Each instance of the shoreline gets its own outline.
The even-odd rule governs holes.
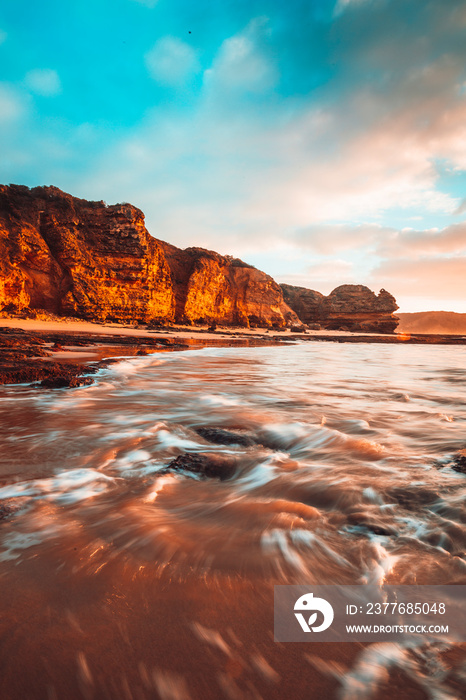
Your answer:
[[[55,322],[27,322],[17,319],[0,319],[0,385],[28,384],[39,382],[38,386],[49,388],[72,388],[93,383],[92,375],[102,368],[128,357],[199,348],[209,346],[236,347],[274,345],[281,344],[280,340],[266,337],[210,334],[194,333],[188,337],[186,333],[158,333],[125,327],[111,326],[106,327],[85,323],[83,330],[74,328]]]
[[[0,319],[0,384],[18,384],[40,382],[39,386],[50,388],[70,388],[93,383],[92,374],[123,357],[141,356],[157,352],[184,350],[210,346],[233,347],[282,345],[300,341],[314,342],[466,345],[466,336],[405,334],[372,334],[322,330],[303,333],[293,333],[289,331],[268,331],[261,329],[223,328],[213,331],[196,327],[174,326],[155,330],[127,325],[109,324],[97,324],[85,321],[52,321],[12,318]]]

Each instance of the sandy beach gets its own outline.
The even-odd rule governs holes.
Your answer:
[[[173,325],[169,330],[162,329],[158,330],[149,330],[135,326],[116,324],[101,324],[85,321],[69,321],[65,319],[57,321],[12,318],[7,319],[0,319],[0,327],[20,328],[30,332],[46,331],[51,332],[69,332],[77,333],[119,335],[145,337],[164,337],[168,335],[178,339],[190,338],[203,340],[224,338],[227,340],[233,337],[271,337],[290,338],[302,335],[301,333],[291,333],[288,329],[281,331],[272,331],[268,332],[264,329],[231,328],[225,329],[219,328],[216,332],[208,331],[207,326],[203,328],[180,326]],[[313,330],[308,330],[305,335],[316,336],[363,336],[368,335],[363,333],[351,333],[343,331]],[[393,337],[387,334],[386,337]]]

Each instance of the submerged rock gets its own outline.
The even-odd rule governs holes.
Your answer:
[[[375,518],[372,518],[365,513],[360,512],[350,513],[347,517],[349,525],[351,525],[376,535],[383,536],[394,536],[397,534],[395,529],[387,523],[379,521]]]
[[[462,449],[456,454],[452,466],[451,464],[453,470],[466,475],[466,449]]]
[[[0,502],[0,522],[12,516],[22,508],[24,499],[18,498],[20,499],[6,499]]]
[[[204,478],[217,478],[221,480],[225,480],[231,478],[234,474],[236,470],[236,461],[232,458],[221,454],[209,453],[188,453],[180,455],[169,464],[164,473],[173,471],[178,472],[190,472],[198,475]]]
[[[40,386],[47,388],[75,388],[81,386],[85,386],[93,384],[94,380],[90,377],[76,376],[59,376],[44,379],[40,382]]]
[[[256,444],[254,440],[250,436],[223,429],[215,428],[199,428],[195,430],[203,439],[214,444],[225,445],[236,445],[248,447]]]

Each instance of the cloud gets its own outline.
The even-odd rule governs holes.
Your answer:
[[[396,233],[395,229],[375,224],[361,224],[357,225],[337,224],[326,225],[322,224],[316,224],[305,228],[297,230],[293,238],[294,243],[304,249],[308,249],[321,255],[335,255],[347,250],[352,250],[360,248],[372,247],[380,241]]]
[[[410,229],[399,231],[392,230],[389,236],[382,238],[378,248],[379,255],[388,258],[401,258],[411,255],[415,259],[431,256],[459,255],[466,254],[466,222],[462,222],[440,229],[434,229],[421,231]]]
[[[458,216],[464,214],[466,211],[466,198],[464,198],[461,202],[459,206],[457,208],[453,213]]]
[[[4,125],[15,122],[24,115],[26,106],[23,97],[10,85],[6,83],[0,83],[0,122]]]
[[[218,75],[205,88],[194,111],[157,110],[150,115],[143,125],[102,158],[100,172],[95,173],[96,187],[107,189],[102,196],[132,199],[146,211],[148,221],[156,234],[183,246],[202,241],[203,245],[219,246],[241,255],[243,248],[262,250],[264,243],[272,239],[293,240],[325,254],[340,244],[346,249],[390,236],[391,230],[360,224],[350,231],[334,228],[326,240],[327,230],[319,236],[317,227],[332,221],[365,221],[382,216],[392,208],[406,211],[408,217],[419,212],[449,215],[458,207],[458,199],[437,189],[438,173],[434,163],[437,158],[450,158],[461,166],[465,145],[466,103],[452,97],[447,129],[443,128],[444,108],[440,100],[423,104],[401,102],[395,105],[393,96],[373,95],[362,89],[340,98],[335,104],[324,107],[311,105],[291,110],[285,101],[272,111],[267,108],[267,102],[249,105],[235,98],[228,101],[227,83],[220,80],[225,63],[222,48],[213,63]],[[417,125],[420,112],[431,117],[428,126]]]
[[[338,0],[334,10],[334,15],[337,16],[344,12],[346,9],[362,5],[367,4],[375,0]]]
[[[335,258],[331,260],[313,264],[307,267],[306,272],[308,284],[311,282],[317,290],[327,294],[337,286],[347,283],[355,283],[355,278],[353,264],[345,259]]]
[[[250,22],[244,31],[224,41],[221,46],[210,69],[206,71],[204,76],[206,83],[210,90],[226,92],[255,93],[265,92],[274,86],[277,80],[277,72],[272,62],[265,54],[261,46],[261,38],[268,33],[267,18],[260,17]]]
[[[452,258],[440,259],[436,256],[420,260],[407,259],[383,261],[373,272],[371,277],[373,281],[383,279],[386,284],[395,288],[398,295],[436,298],[440,300],[455,298],[457,300],[462,300],[464,305],[466,301],[466,276],[464,272],[466,268],[466,256]]]
[[[360,249],[380,258],[402,258],[408,255],[423,257],[431,255],[459,255],[466,252],[466,222],[460,222],[441,229],[418,230],[411,228],[398,229],[375,224],[361,224],[357,225],[337,224],[318,224],[302,229],[297,230],[291,238],[293,244],[312,251],[320,255],[329,256],[348,250]]]
[[[290,272],[284,275],[278,275],[275,277],[278,282],[300,286],[318,291],[323,294],[328,295],[333,289],[342,284],[348,284],[361,283],[356,271],[352,263],[346,260],[337,258],[330,261],[328,260],[305,266],[305,269],[295,272]],[[296,260],[295,265],[300,264]]]
[[[61,91],[61,83],[57,72],[52,69],[33,69],[26,74],[25,79],[25,85],[34,93],[39,95],[48,97],[58,95]]]
[[[172,86],[178,86],[183,84],[196,73],[200,70],[199,63],[196,52],[191,46],[175,37],[167,36],[157,41],[151,50],[146,54],[145,59],[146,65],[153,79],[162,84]]]

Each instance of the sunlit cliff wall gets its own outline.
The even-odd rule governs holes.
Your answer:
[[[73,197],[54,187],[36,187],[13,186],[0,186],[0,308],[14,313],[32,309],[44,309],[57,314],[80,317],[90,320],[186,322],[206,322],[245,326],[252,325],[281,327],[298,321],[296,315],[284,302],[281,288],[271,277],[239,260],[199,248],[179,249],[152,237],[145,228],[143,212],[129,204],[107,205],[103,202],[91,202]]]

